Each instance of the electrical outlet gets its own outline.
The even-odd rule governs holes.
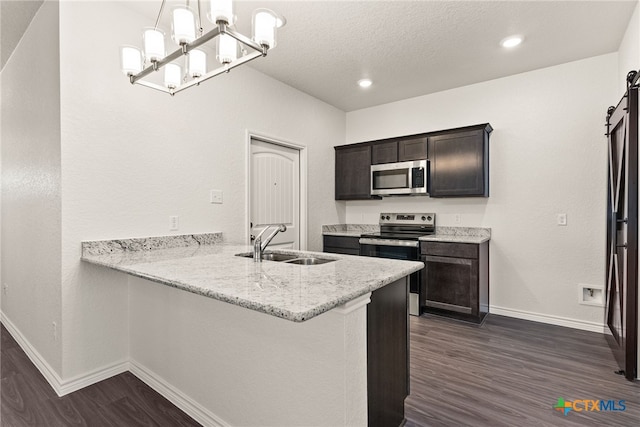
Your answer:
[[[56,322],[52,322],[52,329],[53,337],[54,341],[57,341],[58,337],[57,326]]]
[[[175,231],[179,229],[179,216],[170,216],[170,231]]]
[[[217,204],[222,204],[223,202],[223,192],[220,190],[211,190],[210,193],[210,203]]]
[[[461,222],[461,214],[455,214],[454,217],[454,223],[456,224],[460,224]]]
[[[567,214],[565,213],[559,213],[561,214],[557,214],[557,225],[562,226],[566,226],[567,224]]]

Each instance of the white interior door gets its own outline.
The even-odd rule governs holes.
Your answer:
[[[300,154],[299,150],[294,149],[252,138],[251,143],[251,166],[250,207],[251,235],[255,236],[267,225],[286,224],[287,231],[279,233],[274,239],[269,246],[283,248],[299,249],[300,217]]]

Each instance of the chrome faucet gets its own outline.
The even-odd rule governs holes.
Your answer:
[[[255,237],[253,251],[253,256],[254,262],[261,262],[263,253],[269,244],[278,232],[285,232],[288,228],[283,224],[279,224],[265,239],[262,243],[262,235],[272,226],[270,225],[267,226]]]

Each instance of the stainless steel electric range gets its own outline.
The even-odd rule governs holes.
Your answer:
[[[360,255],[396,259],[420,261],[419,237],[435,233],[435,213],[382,213],[379,220],[380,232],[360,235]],[[420,315],[420,305],[423,300],[425,290],[422,281],[422,271],[410,274],[410,290],[409,313],[413,315]]]

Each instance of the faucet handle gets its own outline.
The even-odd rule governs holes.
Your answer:
[[[263,228],[258,235],[254,237],[254,240],[256,240],[260,239],[265,232],[270,228],[270,225],[268,225]]]

